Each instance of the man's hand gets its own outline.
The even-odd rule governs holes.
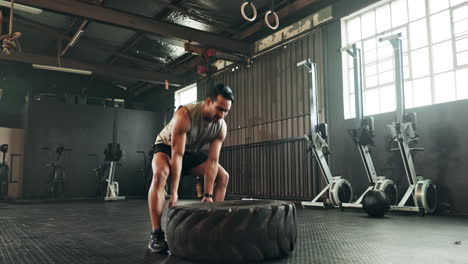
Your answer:
[[[202,200],[203,203],[212,202],[213,202],[213,198],[211,197],[204,197]]]
[[[176,206],[178,199],[178,195],[176,194],[172,194],[170,199],[169,202],[168,207],[171,208],[175,206]]]

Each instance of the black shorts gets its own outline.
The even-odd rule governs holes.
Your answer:
[[[186,173],[190,173],[190,170],[198,166],[203,163],[208,159],[208,155],[207,151],[203,150],[198,150],[200,151],[185,151],[184,156],[183,154],[182,168],[182,172]],[[172,151],[171,146],[169,146],[165,144],[156,144],[153,146],[153,150],[154,154],[159,153],[157,152],[162,152],[166,154],[171,158]]]

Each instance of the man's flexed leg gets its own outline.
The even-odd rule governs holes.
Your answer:
[[[153,177],[148,196],[149,211],[153,230],[148,247],[152,252],[161,253],[166,252],[168,248],[164,233],[161,227],[161,218],[165,201],[165,197],[164,188],[168,177],[170,173],[170,157],[165,153],[159,152],[154,155],[152,163]]]

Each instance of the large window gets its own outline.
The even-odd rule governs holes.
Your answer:
[[[389,0],[383,1],[342,19],[342,47],[355,43],[362,51],[363,57],[362,64],[364,95],[364,114],[369,115],[393,111],[396,107],[396,101],[394,81],[394,68],[393,49],[389,41],[379,42],[378,38],[401,32],[403,43],[403,62],[405,83],[405,108],[410,108],[446,102],[468,98],[468,0]],[[344,114],[346,119],[355,117],[354,100],[354,86],[353,65],[351,56],[343,52]]]
[[[190,85],[179,90],[175,92],[175,106],[176,110],[179,106],[183,105],[197,101],[197,86],[195,82],[194,84]]]

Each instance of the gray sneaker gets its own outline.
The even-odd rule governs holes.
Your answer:
[[[148,244],[148,248],[151,252],[156,253],[166,254],[168,250],[168,245],[165,239],[165,233],[160,229],[158,229],[151,233],[151,236]]]

